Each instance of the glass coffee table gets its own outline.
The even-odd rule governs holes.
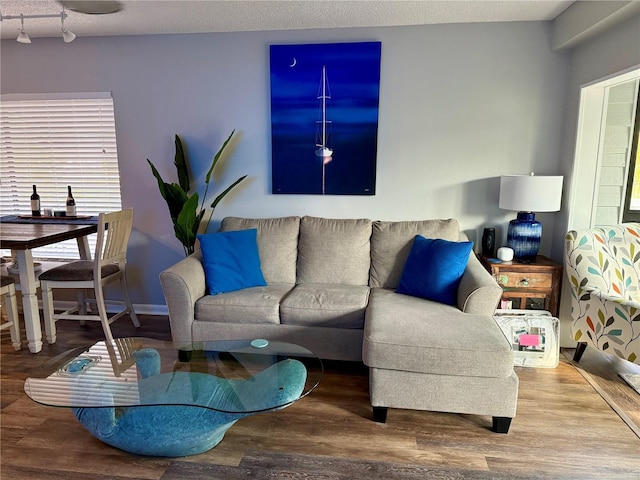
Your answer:
[[[88,431],[103,442],[120,449],[140,455],[173,457],[191,455],[207,451],[219,443],[228,429],[239,419],[254,414],[282,409],[306,396],[318,386],[323,369],[321,360],[305,348],[293,344],[260,339],[204,342],[186,345],[144,338],[120,338],[111,343],[102,340],[91,346],[73,349],[49,361],[26,379],[24,390],[30,398],[42,405],[71,408],[77,418]]]

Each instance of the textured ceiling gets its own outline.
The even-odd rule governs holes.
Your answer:
[[[333,28],[388,26],[455,23],[552,20],[574,1],[544,0],[540,1],[518,0],[499,1],[481,0],[452,0],[446,1],[418,0],[414,1],[392,0],[349,1],[345,0],[253,0],[122,0],[123,9],[119,12],[107,15],[89,15],[68,11],[65,26],[79,37],[94,36],[162,34]],[[0,0],[0,14],[5,15],[59,14],[62,9],[56,0]],[[25,19],[25,29],[31,38],[60,36],[60,20],[55,18]],[[20,28],[20,20],[4,20],[0,24],[1,39],[15,38]]]

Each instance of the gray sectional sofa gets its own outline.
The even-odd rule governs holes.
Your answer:
[[[516,412],[518,379],[514,372],[512,347],[492,317],[502,291],[472,252],[458,288],[456,305],[448,305],[395,292],[416,235],[453,241],[466,240],[455,219],[393,222],[362,219],[331,219],[306,216],[258,219],[227,217],[222,222],[220,231],[256,229],[261,269],[267,285],[207,296],[201,253],[197,252],[162,272],[160,277],[169,312],[173,341],[181,343],[210,340],[267,338],[302,345],[324,359],[362,361],[370,368],[370,391],[375,420],[385,422],[387,407],[451,412],[492,416],[494,431],[506,433]]]

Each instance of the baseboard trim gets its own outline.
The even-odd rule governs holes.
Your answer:
[[[134,309],[137,313],[145,315],[149,315],[168,316],[168,308],[166,305],[144,304],[134,304]]]

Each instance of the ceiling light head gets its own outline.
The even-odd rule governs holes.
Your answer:
[[[17,42],[26,44],[30,44],[31,42],[31,40],[28,35],[24,30],[21,30],[17,38],[16,39]]]
[[[75,40],[76,36],[74,33],[66,29],[64,25],[64,20],[66,16],[66,14],[63,6],[63,10],[61,14],[61,28],[63,39],[65,43],[69,43]]]
[[[16,40],[17,42],[21,43],[30,44],[31,42],[30,38],[29,37],[24,28],[24,17],[21,13],[20,17],[21,21],[21,27],[20,32]]]
[[[62,31],[63,39],[65,43],[69,43],[75,40],[76,36],[74,33],[66,29],[63,29]]]

